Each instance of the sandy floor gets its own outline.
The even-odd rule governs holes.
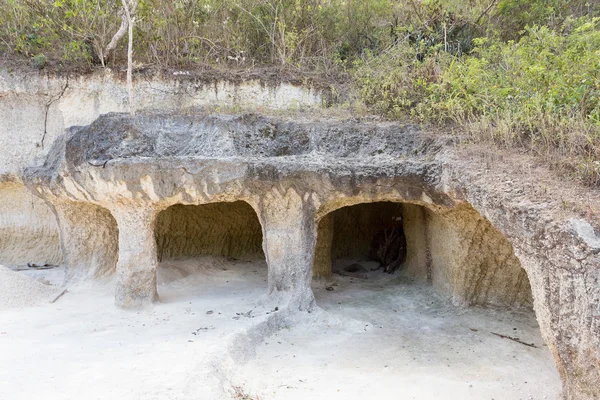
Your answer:
[[[113,305],[112,282],[96,283],[72,288],[58,302],[40,307],[0,312],[0,399],[201,399],[236,398],[233,391],[262,399],[338,398],[342,399],[390,398],[401,399],[557,399],[560,388],[559,380],[532,314],[478,309],[456,309],[428,289],[405,278],[373,272],[367,281],[336,276],[330,283],[317,282],[314,286],[318,304],[325,310],[286,318],[283,323],[268,325],[275,315],[271,307],[258,305],[266,290],[266,269],[263,262],[204,260],[168,261],[168,267],[159,270],[159,292],[162,302],[149,311],[135,312],[116,309]],[[495,336],[491,332],[516,336],[539,347],[532,348]],[[61,271],[56,269],[41,274],[48,280],[58,282]],[[334,282],[333,291],[324,290]]]
[[[511,312],[496,310],[454,308],[427,288],[402,277],[390,277],[379,272],[371,272],[368,281],[335,276],[333,291],[324,290],[331,282],[313,284],[318,305],[342,322],[333,320],[316,323],[307,319],[290,329],[281,330],[265,341],[254,360],[236,373],[248,393],[259,395],[261,399],[281,398],[288,399],[323,398],[336,399],[396,398],[405,399],[557,399],[560,388],[559,378],[548,351],[542,342],[536,321],[531,312]],[[538,347],[532,348],[495,336],[491,332],[513,336]],[[351,318],[360,322],[360,327],[350,323]]]

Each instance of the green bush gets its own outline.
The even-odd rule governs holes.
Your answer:
[[[437,110],[460,123],[483,118],[507,128],[493,132],[497,139],[510,144],[526,145],[545,153],[555,150],[566,156],[576,156],[574,163],[578,165],[580,176],[589,183],[600,185],[600,19],[590,19],[566,20],[558,30],[536,26],[526,29],[526,33],[519,41],[499,42],[480,40],[472,56],[456,60],[447,68],[439,85],[432,89],[437,96]]]
[[[568,21],[561,30],[550,30],[546,27],[527,28],[525,36],[517,42],[510,41],[506,43],[480,40],[472,56],[457,60],[451,64],[444,75],[445,90],[448,94],[448,99],[456,103],[448,108],[458,117],[466,117],[479,113],[495,115],[500,111],[510,110],[518,117],[518,121],[533,128],[540,113],[564,117],[578,117],[596,124],[600,123],[598,75],[600,48],[600,19],[588,20]]]
[[[35,67],[39,69],[43,68],[46,64],[47,63],[47,59],[45,55],[41,54],[37,54],[39,55],[34,56],[32,60]]]
[[[597,15],[600,5],[586,0],[501,0],[490,5],[490,0],[413,0],[402,2],[391,0],[140,0],[136,19],[134,48],[137,61],[165,66],[192,65],[196,63],[231,64],[239,65],[242,58],[249,64],[276,64],[294,68],[330,71],[336,68],[348,68],[354,60],[369,54],[379,55],[405,39],[412,46],[429,51],[441,45],[446,52],[459,55],[470,51],[474,37],[507,38],[518,39],[526,26],[535,24],[553,27],[560,25],[568,15]],[[32,55],[44,50],[49,59],[84,65],[101,61],[104,50],[121,23],[121,0],[0,0],[0,45],[3,50]],[[114,62],[123,62],[125,48],[122,44]]]
[[[87,66],[94,60],[99,60],[101,54],[120,24],[120,19],[117,14],[122,2],[115,0],[57,0],[53,1],[43,0],[0,0],[0,41],[7,52],[13,51],[28,56],[44,51],[48,59],[80,65]]]
[[[421,50],[405,42],[399,44],[389,51],[375,56],[367,55],[354,63],[352,75],[362,100],[376,112],[391,118],[424,117],[422,110],[432,92],[431,86],[439,82],[441,70],[436,56],[432,54],[428,55],[421,61],[417,56]],[[434,116],[428,112],[429,116]]]
[[[383,53],[357,62],[352,75],[363,101],[375,111],[392,118],[414,118],[422,122],[454,122],[464,126],[478,126],[478,132],[504,144],[524,146],[542,155],[565,170],[571,170],[586,183],[600,186],[600,19],[567,19],[559,28],[552,30],[544,26],[528,27],[518,41],[503,42],[497,39],[483,38],[473,40],[475,47],[469,55],[455,57],[443,51],[440,45],[421,50],[404,42]]]

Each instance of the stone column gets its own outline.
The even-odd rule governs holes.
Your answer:
[[[116,305],[126,308],[137,308],[149,305],[158,299],[156,280],[157,258],[154,230],[156,213],[156,209],[140,207],[128,206],[113,209],[113,213],[117,221],[119,232],[119,257],[117,265],[117,277],[115,299]]]
[[[268,278],[268,292],[271,299],[280,302],[280,307],[287,306],[294,309],[307,310],[314,306],[314,298],[311,287],[312,271],[316,234],[316,226],[312,209],[294,190],[290,189],[283,195],[277,192],[267,194],[262,200],[260,215],[261,223],[263,227],[263,247],[269,269]]]
[[[49,204],[57,216],[60,238],[66,272],[66,281],[104,276],[109,275],[115,271],[118,255],[118,231],[116,222],[109,210],[91,203],[64,201]]]
[[[331,213],[325,216],[319,221],[317,231],[317,238],[314,258],[313,277],[318,278],[330,278],[332,274],[332,263],[331,254],[334,235],[334,219]]]

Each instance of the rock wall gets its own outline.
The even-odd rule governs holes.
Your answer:
[[[587,218],[564,209],[564,194],[550,199],[531,189],[534,185],[520,170],[508,179],[510,164],[492,169],[486,164],[461,155],[448,137],[431,138],[412,126],[389,123],[359,123],[355,121],[295,121],[251,115],[205,115],[201,113],[140,112],[134,117],[115,113],[102,116],[88,126],[69,129],[64,138],[55,140],[61,129],[90,119],[115,104],[124,105],[123,84],[105,83],[102,76],[96,92],[91,80],[83,81],[79,87],[90,86],[91,97],[68,95],[77,81],[70,82],[68,88],[58,80],[12,82],[10,93],[3,91],[2,113],[15,115],[8,130],[0,132],[4,149],[16,152],[0,163],[4,181],[18,186],[0,188],[13,196],[11,203],[27,204],[34,198],[22,192],[22,183],[51,206],[57,218],[64,261],[73,276],[98,276],[116,270],[115,302],[121,307],[141,307],[156,301],[157,235],[161,228],[160,212],[174,205],[198,206],[212,203],[244,201],[255,211],[262,230],[262,247],[268,266],[268,295],[273,302],[294,311],[310,310],[316,304],[310,287],[317,245],[318,221],[335,210],[362,203],[389,202],[406,204],[407,226],[415,252],[409,254],[409,269],[461,304],[528,305],[528,277],[535,312],[543,335],[563,380],[566,398],[587,399],[600,397],[600,239],[594,229],[593,210]],[[139,104],[189,104],[186,91],[156,95],[151,81]],[[22,219],[49,221],[49,210],[42,207],[18,210]],[[19,223],[7,205],[2,232]],[[172,237],[174,255],[190,245]],[[26,244],[10,246],[14,254],[25,254]],[[47,224],[49,242],[56,239],[56,229]],[[62,111],[51,115],[51,110],[62,107]],[[46,131],[40,129],[40,121],[45,122]],[[20,171],[29,160],[32,166]],[[55,257],[53,250],[44,257]]]
[[[0,70],[0,114],[4,118],[0,128],[0,144],[7,155],[0,158],[0,174],[16,172],[27,166],[37,157],[45,157],[57,137],[70,127],[88,125],[101,115],[111,112],[126,112],[128,95],[125,81],[121,75],[109,71],[88,76],[71,77],[51,76],[35,73],[26,75]],[[268,85],[258,80],[235,82],[225,80],[209,82],[183,77],[166,78],[161,76],[141,75],[135,78],[135,110],[153,110],[187,112],[203,107],[238,107],[242,109],[261,109],[269,110],[319,107],[322,103],[321,92],[287,83]]]
[[[432,283],[432,268],[431,253],[430,236],[428,232],[427,211],[425,207],[413,204],[402,204],[403,225],[407,242],[407,257],[404,269],[404,273],[412,277],[421,282]]]
[[[0,265],[23,265],[29,262],[41,265],[47,263],[56,265],[61,263],[63,259],[59,241],[58,229],[55,217],[50,208],[39,198],[31,195],[20,182],[5,182],[0,184]]]
[[[470,206],[463,204],[454,209],[437,213],[428,211],[427,220],[434,286],[441,291],[451,294],[454,303],[462,305],[496,305],[513,307],[518,306],[532,307],[533,299],[527,274],[514,254],[511,243],[488,221]]]
[[[593,217],[597,204],[597,193],[591,190],[586,193],[586,203],[592,216],[588,222],[579,215],[575,216],[565,208],[565,197],[573,198],[577,193],[577,187],[568,187],[570,193],[555,189],[551,181],[544,179],[543,170],[536,174],[523,174],[524,167],[512,169],[487,169],[487,160],[476,157],[461,156],[451,159],[453,166],[448,172],[448,183],[460,190],[459,196],[469,203],[497,229],[513,246],[514,253],[527,273],[533,295],[533,305],[542,334],[553,356],[563,382],[564,397],[571,399],[600,399],[600,237],[592,224],[597,224]],[[560,186],[571,186],[565,182],[561,182]],[[550,192],[559,192],[554,196],[550,196]],[[538,195],[538,190],[545,195]]]
[[[332,274],[332,246],[334,238],[334,220],[332,214],[328,214],[318,222],[317,235],[312,273],[314,279],[330,278]]]
[[[119,245],[120,233],[115,219],[108,209],[89,202],[63,202],[57,201],[51,206],[55,214],[55,218],[59,223],[61,248],[66,268],[66,281],[81,280],[111,276],[115,273],[119,254]]]
[[[0,159],[0,181],[10,180],[10,184],[0,184],[0,208],[3,212],[0,216],[0,262],[8,265],[32,262],[57,264],[63,259],[59,249],[58,232],[49,208],[23,188],[19,177],[22,169],[32,164],[43,161],[58,137],[71,127],[90,124],[103,113],[128,111],[126,85],[121,74],[108,71],[88,76],[53,76],[36,73],[23,74],[0,69],[0,146],[3,150]],[[320,107],[322,100],[319,91],[287,83],[267,84],[258,80],[240,82],[223,80],[207,81],[183,75],[170,77],[140,74],[135,77],[135,98],[137,110],[155,109],[176,111],[185,113],[206,106],[213,107],[274,110]]]

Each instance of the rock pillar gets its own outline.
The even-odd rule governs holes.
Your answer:
[[[121,207],[113,210],[119,229],[119,257],[117,265],[117,276],[115,301],[118,306],[126,308],[140,308],[158,300],[156,280],[157,259],[155,238],[154,231],[156,211],[151,208]]]
[[[263,228],[263,247],[269,270],[268,277],[269,297],[290,307],[301,310],[306,310],[314,307],[314,298],[311,287],[312,272],[316,234],[316,226],[311,206],[298,195],[294,190],[290,189],[283,195],[278,192],[268,194],[263,198],[260,213],[260,217]]]

